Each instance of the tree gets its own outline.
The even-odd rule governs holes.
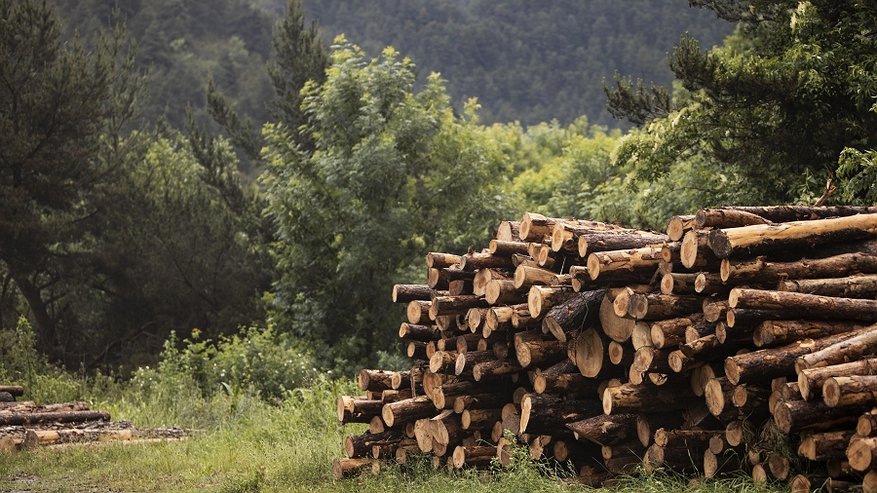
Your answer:
[[[74,269],[73,265],[88,242],[92,218],[98,213],[93,200],[118,172],[119,132],[130,117],[139,92],[141,78],[132,69],[132,60],[124,43],[124,31],[118,28],[103,36],[92,50],[86,50],[78,40],[62,44],[60,23],[44,2],[9,0],[0,1],[0,164],[0,259],[26,302],[33,319],[40,348],[56,358],[61,350],[55,329],[65,313],[57,297],[64,294],[54,289]]]
[[[336,366],[376,360],[376,351],[389,348],[393,340],[391,327],[398,324],[401,311],[391,306],[387,288],[401,278],[423,278],[422,258],[427,246],[459,250],[485,241],[504,204],[495,196],[502,181],[502,160],[481,135],[474,116],[474,102],[464,118],[455,117],[441,80],[436,74],[429,76],[422,91],[415,91],[414,65],[389,48],[372,61],[358,48],[339,37],[334,46],[325,83],[307,82],[302,106],[309,123],[301,128],[314,143],[312,151],[299,145],[293,131],[282,123],[265,125],[267,172],[261,177],[269,198],[268,213],[277,226],[278,240],[273,247],[282,276],[275,289],[274,315],[279,327],[321,343],[323,360]]]
[[[722,17],[739,23],[737,32],[720,47],[703,53],[694,38],[683,37],[672,56],[670,66],[683,87],[675,92],[673,106],[669,113],[643,90],[629,90],[633,84],[629,79],[621,90],[609,91],[613,110],[637,120],[642,115],[651,115],[641,130],[630,135],[619,152],[619,162],[634,169],[640,178],[648,181],[666,174],[675,163],[692,158],[719,175],[742,178],[747,184],[739,195],[749,201],[788,202],[820,194],[826,177],[835,178],[843,149],[873,150],[877,136],[877,113],[871,111],[877,91],[877,39],[873,35],[877,9],[872,2],[851,2],[779,0],[705,0],[691,2],[711,9]],[[846,169],[844,175],[857,176],[856,172]],[[751,194],[752,185],[760,193]]]

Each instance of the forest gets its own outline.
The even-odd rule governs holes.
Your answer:
[[[555,217],[579,217],[662,231],[669,216],[721,204],[813,203],[830,188],[827,204],[877,204],[877,8],[869,2],[721,0],[603,2],[437,1],[318,2],[309,0],[136,1],[0,0],[0,355],[0,380],[24,383],[46,398],[118,399],[127,415],[158,424],[171,419],[193,427],[220,426],[244,396],[270,404],[285,402],[296,388],[325,389],[364,366],[403,367],[397,340],[387,327],[398,326],[404,311],[389,300],[393,283],[421,279],[427,251],[463,252],[490,239],[500,221],[532,211]],[[169,391],[188,387],[200,408],[180,408]]]

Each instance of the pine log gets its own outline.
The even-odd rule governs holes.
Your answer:
[[[607,369],[612,373],[618,373],[618,370],[612,370],[608,367],[617,368],[609,364],[608,353],[605,349],[608,344],[596,329],[590,328],[580,332],[569,344],[568,349],[568,357],[575,363],[581,374],[587,377],[596,377],[602,373],[605,377]]]
[[[862,437],[869,437],[877,435],[877,409],[873,409],[861,415],[858,419],[856,427],[856,434]]]
[[[745,260],[735,261],[726,259],[722,261],[720,269],[720,276],[723,282],[737,284],[745,282],[762,284],[775,283],[785,279],[812,279],[850,276],[857,273],[877,273],[877,255],[858,252],[854,252],[816,259],[809,259],[787,262],[771,262],[762,257],[755,260]]]
[[[534,267],[525,265],[519,265],[515,270],[513,279],[514,287],[519,289],[528,288],[533,285],[550,285],[555,284],[557,274],[550,270],[538,267]]]
[[[391,430],[376,434],[368,433],[360,435],[355,435],[346,437],[344,446],[346,454],[348,458],[358,458],[371,456],[372,445],[379,442],[386,442],[393,441],[398,442],[402,440],[403,434],[400,430]]]
[[[737,447],[745,443],[754,443],[754,430],[752,425],[749,421],[741,419],[729,421],[725,428],[725,433],[724,437],[730,447]]]
[[[527,293],[518,290],[515,286],[513,281],[509,280],[500,280],[496,279],[488,282],[485,293],[485,298],[490,305],[496,305],[501,304],[505,305],[512,304],[518,304],[526,301]]]
[[[823,399],[826,405],[830,407],[841,407],[854,406],[859,407],[863,405],[872,406],[877,403],[877,375],[856,375],[854,376],[842,376],[830,377],[826,379],[822,389]]]
[[[826,461],[830,459],[841,458],[845,457],[845,451],[854,432],[850,430],[843,430],[841,431],[835,431],[810,434],[803,437],[798,448],[798,455],[806,458],[812,461]]]
[[[497,228],[495,238],[500,241],[517,241],[519,238],[520,221],[501,221]]]
[[[643,347],[656,347],[651,336],[651,327],[649,323],[640,321],[635,324],[630,340],[635,351]]]
[[[597,280],[602,274],[617,271],[645,272],[651,274],[662,259],[660,245],[640,248],[590,253],[587,257],[587,269],[591,280]]]
[[[392,428],[398,423],[402,423],[426,417],[431,415],[435,412],[435,408],[431,400],[426,396],[414,397],[387,404],[382,407],[381,415],[385,423]]]
[[[361,390],[365,391],[380,392],[388,389],[392,389],[392,381],[396,371],[361,369],[358,375],[358,385]]]
[[[15,397],[20,397],[24,395],[25,390],[23,386],[15,385],[0,385],[0,392],[4,392],[9,394]]]
[[[514,266],[510,257],[506,256],[475,253],[463,255],[459,264],[462,271],[473,272],[480,269],[513,269]]]
[[[404,322],[400,325],[399,334],[399,338],[404,339],[426,342],[436,340],[440,338],[440,333],[436,327],[428,325],[421,325]]]
[[[677,216],[672,216],[668,222],[667,231],[668,239],[675,242],[681,240],[686,232],[694,228],[696,217],[695,215],[679,215]]]
[[[759,347],[787,344],[794,341],[809,338],[820,338],[832,335],[851,332],[862,329],[863,325],[854,322],[838,321],[790,320],[768,320],[760,323],[753,334],[753,342]]]
[[[501,409],[497,408],[491,409],[465,409],[461,414],[461,422],[463,429],[468,430],[485,429],[490,427],[497,421],[501,419]]]
[[[521,254],[526,255],[528,252],[529,243],[518,241],[494,239],[489,242],[488,251],[491,255],[500,256],[506,256],[510,257],[514,254]]]
[[[566,430],[566,424],[592,417],[600,413],[600,405],[594,400],[585,400],[565,399],[547,394],[528,394],[523,397],[521,404],[520,433],[556,433]]]
[[[518,362],[522,368],[526,368],[535,365],[545,366],[553,364],[567,357],[567,350],[565,342],[554,340],[547,341],[543,340],[535,340],[533,341],[523,341],[515,343],[515,350]]]
[[[804,400],[809,400],[815,396],[821,395],[823,386],[828,378],[835,377],[846,377],[860,375],[873,375],[877,374],[877,358],[869,358],[861,360],[833,365],[814,368],[803,369],[798,374],[797,385]]]
[[[856,438],[851,440],[847,449],[846,455],[850,465],[854,470],[863,472],[873,468],[874,470],[877,465],[877,438]]]
[[[735,288],[731,292],[729,296],[729,307],[734,308],[746,308],[787,312],[794,318],[806,317],[835,319],[841,312],[844,319],[871,322],[877,321],[877,300],[867,300],[848,298],[829,297],[802,293]]]
[[[621,342],[628,340],[631,336],[636,323],[635,319],[618,316],[615,312],[613,303],[608,294],[601,302],[598,315],[599,313],[600,324],[605,334],[613,340]]]
[[[734,206],[725,208],[746,212],[760,216],[772,222],[779,222],[800,221],[848,216],[859,214],[877,213],[877,207],[861,206],[811,206],[789,205],[781,205],[779,206]]]
[[[454,371],[455,375],[470,374],[472,373],[472,368],[479,363],[496,360],[497,358],[493,351],[487,350],[482,351],[468,351],[465,353],[458,352],[456,358],[454,366]]]
[[[427,268],[441,269],[451,267],[459,263],[462,258],[461,256],[447,253],[437,252],[429,252],[426,256],[426,264]]]
[[[702,272],[697,274],[694,283],[694,292],[703,295],[724,294],[730,292],[731,286],[722,282],[720,274],[716,273],[710,273]]]
[[[856,331],[836,335],[824,339],[838,338],[839,340],[816,351],[801,356],[796,360],[795,367],[797,371],[809,368],[831,365],[853,360],[866,354],[873,353],[877,347],[877,323]]]
[[[547,375],[538,371],[534,378],[533,388],[536,393],[548,393],[577,396],[578,397],[595,395],[599,385],[597,380],[582,375],[578,372],[555,375]]]
[[[777,479],[783,481],[788,479],[791,469],[789,460],[786,457],[779,453],[772,453],[767,459],[766,463],[772,476]]]
[[[832,335],[818,339],[806,339],[782,347],[759,350],[726,358],[724,365],[725,374],[733,384],[745,383],[766,383],[774,378],[795,375],[796,359],[809,353],[818,352],[859,332]]]
[[[725,377],[711,379],[706,385],[704,395],[707,406],[710,412],[714,416],[719,416],[731,407],[732,396],[736,386]]]
[[[628,308],[628,315],[639,320],[660,320],[687,315],[701,310],[702,302],[702,298],[695,296],[687,296],[669,295],[654,293],[641,295],[640,299],[644,300],[644,303],[635,303]]]
[[[570,286],[556,286],[550,287],[534,285],[530,287],[527,298],[527,305],[530,316],[535,319],[542,317],[553,307],[570,299],[577,295]]]
[[[672,294],[681,295],[690,294],[695,294],[695,282],[698,276],[696,273],[664,273],[661,278],[660,287],[661,293],[667,295]]]
[[[483,298],[475,295],[461,295],[457,296],[434,296],[430,303],[428,315],[431,320],[435,320],[441,316],[464,314],[471,308],[486,308],[490,306],[488,302]]]
[[[763,224],[771,224],[771,221],[753,213],[737,209],[727,208],[720,208],[716,209],[700,209],[695,216],[694,229],[713,228],[730,228]]]
[[[489,409],[494,408],[501,407],[508,402],[509,396],[505,393],[500,394],[493,392],[482,393],[469,395],[462,395],[454,398],[454,412],[460,414],[467,410]]]
[[[669,240],[666,235],[637,230],[623,229],[621,230],[597,231],[589,233],[584,233],[578,236],[576,250],[579,257],[586,258],[589,254],[598,252],[632,250],[660,245]]]
[[[395,303],[407,303],[414,300],[431,300],[432,290],[428,285],[410,284],[397,284],[393,286],[392,293],[392,301]]]
[[[684,429],[678,429],[658,428],[654,434],[654,443],[660,447],[689,446],[692,448],[708,448],[711,439],[724,434],[724,430]]]
[[[503,360],[496,360],[494,361],[487,361],[474,365],[472,373],[475,381],[480,381],[497,377],[516,374],[524,369],[515,362]]]
[[[631,367],[640,373],[651,372],[668,373],[672,371],[668,360],[670,350],[659,349],[652,347],[643,347],[636,351]]]
[[[877,493],[877,470],[870,470],[864,477],[862,481],[862,489],[863,493]],[[853,491],[855,486],[856,486],[854,481],[847,490],[849,491]],[[831,484],[833,484],[834,480],[831,480]]]
[[[558,341],[566,342],[568,333],[591,325],[598,321],[600,305],[606,294],[606,290],[592,290],[578,293],[567,300],[552,307],[545,316],[542,322],[543,329],[547,329]]]
[[[877,213],[873,213],[835,218],[788,222],[775,225],[757,225],[714,230],[710,233],[709,240],[710,247],[719,258],[728,258],[732,253],[743,252],[751,254],[755,251],[767,251],[805,245],[811,247],[826,243],[852,241],[877,236]]]
[[[629,441],[637,436],[637,414],[627,414],[599,415],[577,421],[567,423],[566,427],[573,432],[577,441],[589,441],[601,445],[615,445]]]
[[[496,446],[476,445],[466,447],[460,446],[455,447],[452,457],[452,463],[454,468],[459,469],[466,467],[488,467],[496,456]]]
[[[655,348],[662,348],[675,346],[685,342],[685,330],[696,323],[702,317],[694,314],[690,316],[666,319],[653,321],[650,327],[650,338]]]
[[[413,300],[407,306],[406,312],[408,321],[411,324],[419,324],[430,321],[429,313],[431,305],[431,301]]]
[[[698,398],[692,394],[687,387],[675,387],[672,391],[663,387],[659,387],[648,385],[637,385],[625,384],[618,387],[607,388],[604,392],[602,400],[604,414],[610,414],[622,412],[640,411],[656,406],[660,406],[664,409],[683,409],[698,402]]]
[[[710,231],[704,230],[692,230],[686,232],[682,240],[679,255],[680,262],[686,269],[712,270],[721,263],[709,248],[708,240]]]
[[[490,332],[503,331],[507,331],[513,327],[512,322],[512,316],[514,312],[514,308],[510,307],[493,307],[488,309],[484,325],[485,329]]]
[[[780,431],[790,433],[804,430],[823,431],[852,428],[855,424],[859,415],[871,407],[867,406],[857,407],[830,407],[819,401],[808,402],[802,401],[786,401],[777,403],[773,411],[773,419]]]
[[[554,224],[559,220],[553,218],[549,218],[541,214],[528,212],[523,215],[519,228],[519,237],[521,241],[532,241],[541,240],[552,233]]]
[[[819,279],[782,280],[778,283],[777,290],[812,294],[826,296],[852,298],[874,299],[877,294],[877,274],[866,274],[839,278]]]

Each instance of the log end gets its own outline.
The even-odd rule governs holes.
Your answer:
[[[698,242],[697,233],[695,230],[687,231],[683,237],[680,249],[680,259],[682,264],[687,268],[691,268],[696,264],[698,252]]]
[[[588,274],[591,280],[597,280],[599,276],[600,272],[601,265],[599,257],[597,254],[592,253],[587,256],[587,261],[586,265]]]
[[[717,229],[710,232],[708,238],[708,243],[715,256],[721,259],[729,258],[733,248],[730,240],[727,234],[722,229]]]
[[[735,385],[739,384],[741,376],[740,368],[736,360],[732,356],[725,359],[724,365],[725,375],[728,379],[728,381]]]
[[[602,408],[605,415],[611,415],[612,411],[613,403],[613,389],[609,388],[604,390],[602,397]]]
[[[721,415],[725,407],[725,398],[721,384],[718,379],[712,379],[706,384],[704,394],[706,403],[710,413],[716,416]]]
[[[388,405],[383,405],[381,412],[381,416],[386,426],[392,428],[395,423],[395,417],[392,408]]]
[[[835,378],[827,378],[823,384],[822,391],[823,399],[826,405],[830,407],[834,407],[838,405],[842,394],[839,384]]]

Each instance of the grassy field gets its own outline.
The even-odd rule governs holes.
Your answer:
[[[589,489],[555,472],[522,458],[501,471],[449,473],[434,471],[425,462],[403,469],[388,466],[380,475],[340,481],[333,480],[330,467],[332,459],[342,455],[341,440],[345,434],[362,431],[362,425],[343,428],[335,421],[334,398],[340,392],[350,391],[352,384],[324,381],[309,389],[293,391],[283,402],[276,405],[246,396],[217,396],[206,402],[186,401],[185,392],[180,391],[172,401],[156,395],[151,403],[120,397],[93,405],[110,411],[116,419],[129,419],[141,426],[206,424],[207,429],[188,441],[142,445],[108,444],[19,452],[0,457],[0,491],[25,492],[96,492],[211,491],[231,493],[289,491],[327,492],[342,491],[373,492],[395,491],[440,493],[449,492],[583,491]],[[622,492],[705,492],[774,491],[755,487],[742,477],[695,484],[663,473],[645,477],[625,479],[610,490]]]

